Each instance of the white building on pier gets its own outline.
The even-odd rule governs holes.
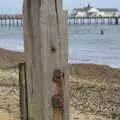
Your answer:
[[[87,7],[81,8],[77,8],[73,9],[72,13],[71,14],[72,17],[89,17],[87,16],[92,17],[116,17],[120,16],[120,13],[118,9],[114,8],[97,8],[91,7],[89,4]]]

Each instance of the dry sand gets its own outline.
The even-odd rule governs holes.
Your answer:
[[[91,64],[76,64],[74,65],[70,65],[69,85],[70,89],[69,93],[70,103],[70,120],[120,120],[120,73],[120,69],[114,69],[108,66]],[[23,53],[13,52],[7,51],[3,49],[0,49],[0,67],[3,69],[0,69],[0,120],[19,120],[19,96],[18,77],[18,73],[17,64],[21,62],[24,62],[24,57]],[[12,68],[10,68],[11,66],[15,66]],[[8,68],[4,68],[6,67],[10,67]]]
[[[115,69],[108,66],[91,64],[74,64],[76,65],[71,65],[71,70],[69,78],[70,90],[70,108],[71,114],[70,112],[71,118],[71,120],[74,118],[75,118],[79,120],[120,120],[120,69]]]
[[[12,69],[8,68],[10,69],[0,69],[0,112],[1,110],[0,115],[0,120],[19,120],[19,88],[18,83],[19,85],[18,78],[18,69],[16,68],[10,68]],[[4,118],[5,114],[6,112],[6,116],[9,116],[9,119],[6,118],[2,119],[2,115]]]
[[[0,120],[19,120],[19,88],[18,83],[19,85],[18,73],[18,69],[17,67],[19,63],[24,62],[24,55],[23,53],[10,51],[3,49],[0,48]]]
[[[1,111],[0,112],[0,119],[3,120],[9,120],[14,118],[11,118],[11,116],[9,116],[9,114],[5,112]]]

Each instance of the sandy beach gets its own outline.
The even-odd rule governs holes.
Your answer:
[[[72,64],[71,66],[70,64],[69,85],[69,92],[70,114],[70,120],[119,120],[120,118],[120,73],[120,69],[111,68],[111,67],[103,65],[87,64]],[[13,52],[2,49],[0,49],[0,102],[0,118],[3,120],[19,120],[20,115],[19,108],[19,88],[18,71],[19,73],[17,66],[20,62],[24,62],[24,54],[22,53],[17,52]]]
[[[70,115],[71,120],[76,117],[79,120],[119,120],[120,118],[120,74],[120,69],[115,69],[108,66],[91,64],[74,64],[76,65],[71,65],[71,72],[69,77],[70,91]]]

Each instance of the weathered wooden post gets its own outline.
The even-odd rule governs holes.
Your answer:
[[[62,7],[62,0],[25,0],[24,3],[24,34],[25,50],[26,72],[27,85],[28,109],[28,119],[31,120],[68,120],[68,80],[67,76],[68,76],[67,68],[68,58],[67,54],[68,56],[67,50],[68,52],[67,33],[67,15],[63,12]]]
[[[20,120],[27,120],[27,102],[26,99],[27,101],[26,97],[27,97],[26,91],[27,93],[26,86],[26,78],[25,74],[26,72],[25,67],[25,63],[20,63],[19,66],[19,84],[20,88],[19,86],[20,90],[19,88],[20,103]]]

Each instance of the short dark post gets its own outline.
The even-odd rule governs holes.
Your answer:
[[[115,20],[115,24],[118,25],[119,24],[118,21],[118,17],[116,17]]]

